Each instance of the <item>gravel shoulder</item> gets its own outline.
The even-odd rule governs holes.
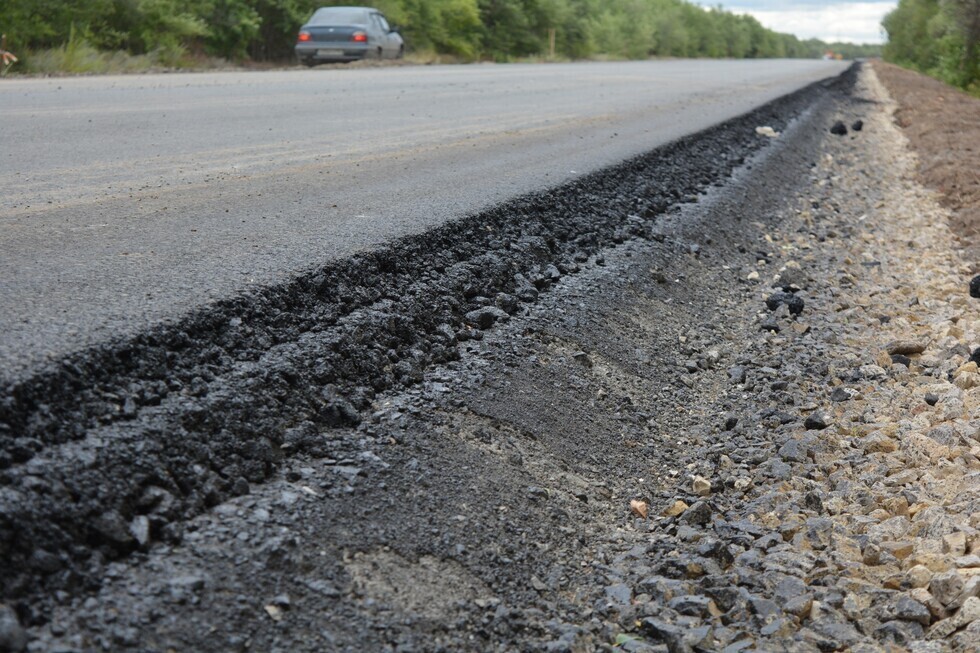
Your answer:
[[[968,289],[972,268],[959,260],[948,209],[916,181],[916,159],[891,119],[895,105],[870,68],[863,69],[853,89],[834,89],[791,122],[737,126],[744,130],[773,125],[781,134],[735,168],[732,178],[649,222],[636,215],[637,230],[577,251],[561,270],[544,264],[504,296],[468,295],[470,329],[454,341],[459,356],[427,364],[415,383],[381,390],[329,428],[322,419],[295,419],[275,445],[286,453],[259,482],[192,515],[169,540],[149,542],[121,558],[96,545],[87,557],[100,583],[54,595],[43,618],[28,600],[0,613],[0,651],[27,625],[31,651],[312,651],[335,650],[448,651],[974,651],[980,638],[980,376],[973,354],[980,326]],[[132,500],[148,524],[174,510],[173,497],[158,493]],[[840,137],[827,131],[837,119],[852,129]]]

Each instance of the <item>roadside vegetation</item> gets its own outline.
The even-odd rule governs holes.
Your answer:
[[[657,56],[755,58],[783,57],[819,57],[829,50],[847,57],[877,55],[877,48],[799,39],[764,28],[756,19],[715,8],[705,9],[684,0],[375,0],[367,3],[378,7],[400,28],[416,59],[468,61],[489,60],[616,58],[639,59]],[[223,62],[290,62],[297,29],[318,6],[356,3],[315,0],[6,0],[0,4],[0,30],[8,35],[8,48],[20,55],[19,72],[125,72],[155,68],[208,67]]]
[[[897,8],[887,15],[882,24],[888,34],[888,41],[883,50],[885,60],[928,74],[947,83],[964,89],[976,96],[980,96],[980,0],[900,0]]]

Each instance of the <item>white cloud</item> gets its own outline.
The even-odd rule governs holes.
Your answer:
[[[765,26],[778,32],[793,34],[802,39],[817,38],[826,41],[839,41],[859,43],[881,43],[886,39],[880,25],[882,18],[897,5],[897,1],[859,2],[816,2],[812,1],[794,2],[778,2],[743,0],[735,0],[735,4],[725,5],[724,9],[737,13],[752,15]]]

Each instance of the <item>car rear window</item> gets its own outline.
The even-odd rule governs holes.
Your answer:
[[[342,8],[323,8],[316,11],[308,23],[311,25],[355,25],[366,24],[368,20],[368,14],[365,10]]]

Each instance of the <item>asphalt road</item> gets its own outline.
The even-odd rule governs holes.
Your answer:
[[[781,61],[696,61],[327,69],[297,71],[7,80],[0,83],[0,379],[15,380],[44,362],[117,335],[123,336],[253,286],[273,284],[307,269],[477,211],[513,196],[549,187],[714,124],[846,68],[839,62]]]

